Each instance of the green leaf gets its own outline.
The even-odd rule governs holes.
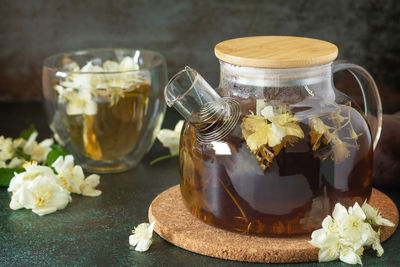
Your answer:
[[[25,171],[25,169],[21,168],[0,168],[0,186],[9,186],[9,184],[11,180],[14,176],[14,173],[20,173]]]
[[[62,146],[57,144],[54,144],[50,146],[52,149],[52,150],[65,151]]]
[[[31,134],[36,131],[36,129],[34,125],[32,123],[28,128],[24,130],[20,133],[20,137],[24,139],[24,140],[28,140]]]
[[[61,156],[65,157],[63,156],[69,155],[69,153],[65,151],[61,150],[56,150],[52,149],[48,154],[46,160],[46,165],[50,167],[51,167],[54,162]]]
[[[26,154],[23,150],[24,149],[20,147],[16,149],[15,154],[20,158],[22,158],[26,160],[26,161],[30,161],[30,157],[31,159],[30,155]]]

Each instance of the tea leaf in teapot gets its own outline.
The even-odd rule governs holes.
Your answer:
[[[333,128],[326,125],[325,125],[323,121],[319,118],[315,117],[310,117],[309,120],[310,132],[309,132],[311,139],[311,144],[313,145],[312,150],[315,151],[319,148],[320,144],[325,135],[330,135],[329,130]]]
[[[298,123],[298,122],[285,106],[279,106],[275,108],[272,106],[265,106],[260,112],[262,116],[249,115],[244,118],[241,125],[242,134],[251,152],[255,154],[260,166],[262,167],[264,171],[268,168],[274,157],[281,151],[282,147],[286,147],[287,143],[292,144],[298,140],[298,138],[304,138],[304,133]]]
[[[322,142],[327,145],[329,144],[331,148],[327,153],[325,150],[321,157],[324,160],[329,157],[337,163],[343,162],[343,161],[350,156],[350,152],[349,148],[353,147],[356,148],[358,147],[357,141],[358,137],[362,135],[361,133],[357,134],[351,122],[351,108],[346,106],[348,113],[347,115],[342,115],[342,109],[346,107],[343,106],[332,112],[328,115],[328,121],[333,125],[328,125],[320,118],[315,117],[309,118],[310,134],[311,139],[310,142],[314,151],[318,150]],[[343,130],[347,130],[349,136],[343,137],[342,139],[338,136]],[[341,139],[353,140],[354,144],[347,142]]]
[[[331,155],[334,155],[334,159],[336,163],[339,163],[343,161],[350,156],[350,152],[349,147],[354,147],[354,145],[342,141],[338,138],[333,140],[333,146],[332,148],[334,153]]]
[[[259,164],[264,171],[269,167],[270,163],[272,163],[273,159],[275,156],[274,152],[269,149],[268,146],[262,146],[255,152],[257,153],[252,152],[255,154]]]

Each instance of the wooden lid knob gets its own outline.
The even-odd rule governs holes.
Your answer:
[[[335,60],[338,54],[338,50],[337,46],[331,43],[317,39],[289,36],[258,36],[254,37],[249,37],[239,38],[223,41],[215,46],[215,55],[221,60],[228,63],[241,66],[265,68],[296,68],[313,66],[325,64]]]

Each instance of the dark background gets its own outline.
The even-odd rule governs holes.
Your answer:
[[[213,53],[214,46],[220,41],[237,37],[257,35],[292,35],[318,38],[335,43],[339,48],[339,58],[360,64],[367,68],[376,80],[381,92],[385,112],[392,113],[400,109],[400,33],[400,5],[398,0],[377,1],[373,0],[309,1],[305,0],[289,1],[280,0],[268,1],[239,1],[231,0],[209,1],[200,0],[190,1],[167,0],[161,1],[115,1],[110,0],[84,1],[57,1],[1,0],[0,5],[0,100],[40,100],[41,76],[41,66],[44,58],[57,52],[95,47],[118,47],[156,49],[166,56],[170,75],[187,65],[194,67],[206,77],[212,85],[217,86],[219,73],[218,62]],[[352,82],[342,81],[338,87],[352,87]]]

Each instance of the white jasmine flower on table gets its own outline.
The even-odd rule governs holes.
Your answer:
[[[148,250],[153,241],[152,239],[152,235],[154,227],[155,222],[150,223],[152,224],[146,223],[144,223],[140,224],[132,230],[133,235],[129,235],[129,244],[132,246],[136,246],[135,250],[138,251],[143,252]]]
[[[158,135],[157,134],[157,139],[161,142],[163,146],[169,148],[171,156],[172,155],[177,154],[179,150],[179,144],[181,131],[184,123],[184,120],[180,120],[176,125],[174,129],[175,130],[165,129],[161,129]]]
[[[60,183],[64,188],[73,193],[80,194],[87,196],[99,196],[102,192],[99,190],[94,189],[99,183],[100,176],[94,174],[90,175],[85,179],[83,171],[81,166],[74,166],[74,160],[72,155],[68,155],[64,157],[60,156],[52,165],[58,173]]]
[[[15,210],[21,208],[32,209],[33,212],[41,216],[54,212],[57,210],[65,208],[68,203],[72,200],[69,192],[57,183],[58,178],[49,167],[42,166],[38,166],[34,163],[30,163],[25,166],[26,170],[25,172],[15,175],[11,181],[8,190],[13,193],[10,204],[10,208]]]
[[[31,160],[33,160],[39,162],[43,162],[46,160],[47,154],[51,151],[51,147],[50,147],[53,143],[53,139],[49,138],[50,139],[46,139],[39,143],[35,142],[38,135],[39,134],[35,131],[30,135],[23,148],[24,153],[25,153],[31,156]]]
[[[310,244],[319,248],[319,261],[322,262],[330,261],[338,259],[349,264],[362,264],[361,257],[365,246],[372,246],[373,249],[377,251],[377,255],[381,256],[384,252],[380,242],[380,232],[375,232],[368,220],[368,216],[365,214],[363,209],[356,203],[346,211],[346,208],[339,203],[336,203],[332,216],[327,216],[322,223],[322,229],[317,230],[312,233]]]
[[[22,165],[23,163],[25,161],[17,157],[15,157],[11,159],[12,160],[8,162],[8,163],[4,161],[0,160],[0,168],[16,168]]]
[[[27,162],[22,166],[25,168],[25,172],[15,174],[15,175],[10,182],[9,186],[8,191],[11,192],[15,193],[22,185],[25,182],[34,180],[37,177],[41,175],[53,178],[56,180],[54,181],[58,180],[58,178],[55,174],[52,169],[46,166],[39,166],[38,167],[37,162],[31,161],[33,162]]]
[[[21,139],[23,138],[18,138],[14,140],[11,139],[13,138],[4,138],[4,136],[0,136],[0,168],[15,168],[20,166],[23,164],[24,160],[14,156],[17,148],[21,147],[25,144],[25,140]]]
[[[0,136],[0,161],[6,161],[12,158],[14,154],[14,150],[12,138],[4,138],[4,136]]]
[[[26,142],[23,138],[20,137],[13,140],[13,148],[15,149],[19,148],[23,148],[25,146]]]
[[[17,157],[13,157],[15,158],[12,158],[10,162],[4,166],[1,167],[12,168],[16,168],[22,165],[25,161]],[[1,162],[0,164],[1,166]]]
[[[102,192],[94,188],[100,183],[100,176],[96,174],[93,174],[84,179],[84,180],[80,187],[81,193],[82,195],[87,196],[91,196],[93,197],[101,195]]]
[[[373,249],[377,252],[377,256],[380,257],[384,252],[384,250],[382,246],[381,247],[380,238],[380,230],[379,228],[377,232],[373,231],[372,230],[372,234],[371,238],[366,241],[365,246],[372,246]]]
[[[366,216],[367,220],[373,227],[375,225],[390,226],[392,227],[396,225],[395,224],[384,218],[383,219],[378,209],[375,209],[365,201],[362,206],[362,210],[363,210]]]
[[[354,264],[358,263],[361,264],[361,260],[360,256],[363,252],[363,248],[359,246],[355,245],[355,246],[348,242],[345,244],[342,243],[342,239],[340,233],[340,226],[337,221],[330,216],[326,217],[322,223],[322,229],[317,230],[312,233],[312,240],[309,242],[314,246],[320,248],[319,253],[319,262],[326,262],[338,259],[350,264]]]

